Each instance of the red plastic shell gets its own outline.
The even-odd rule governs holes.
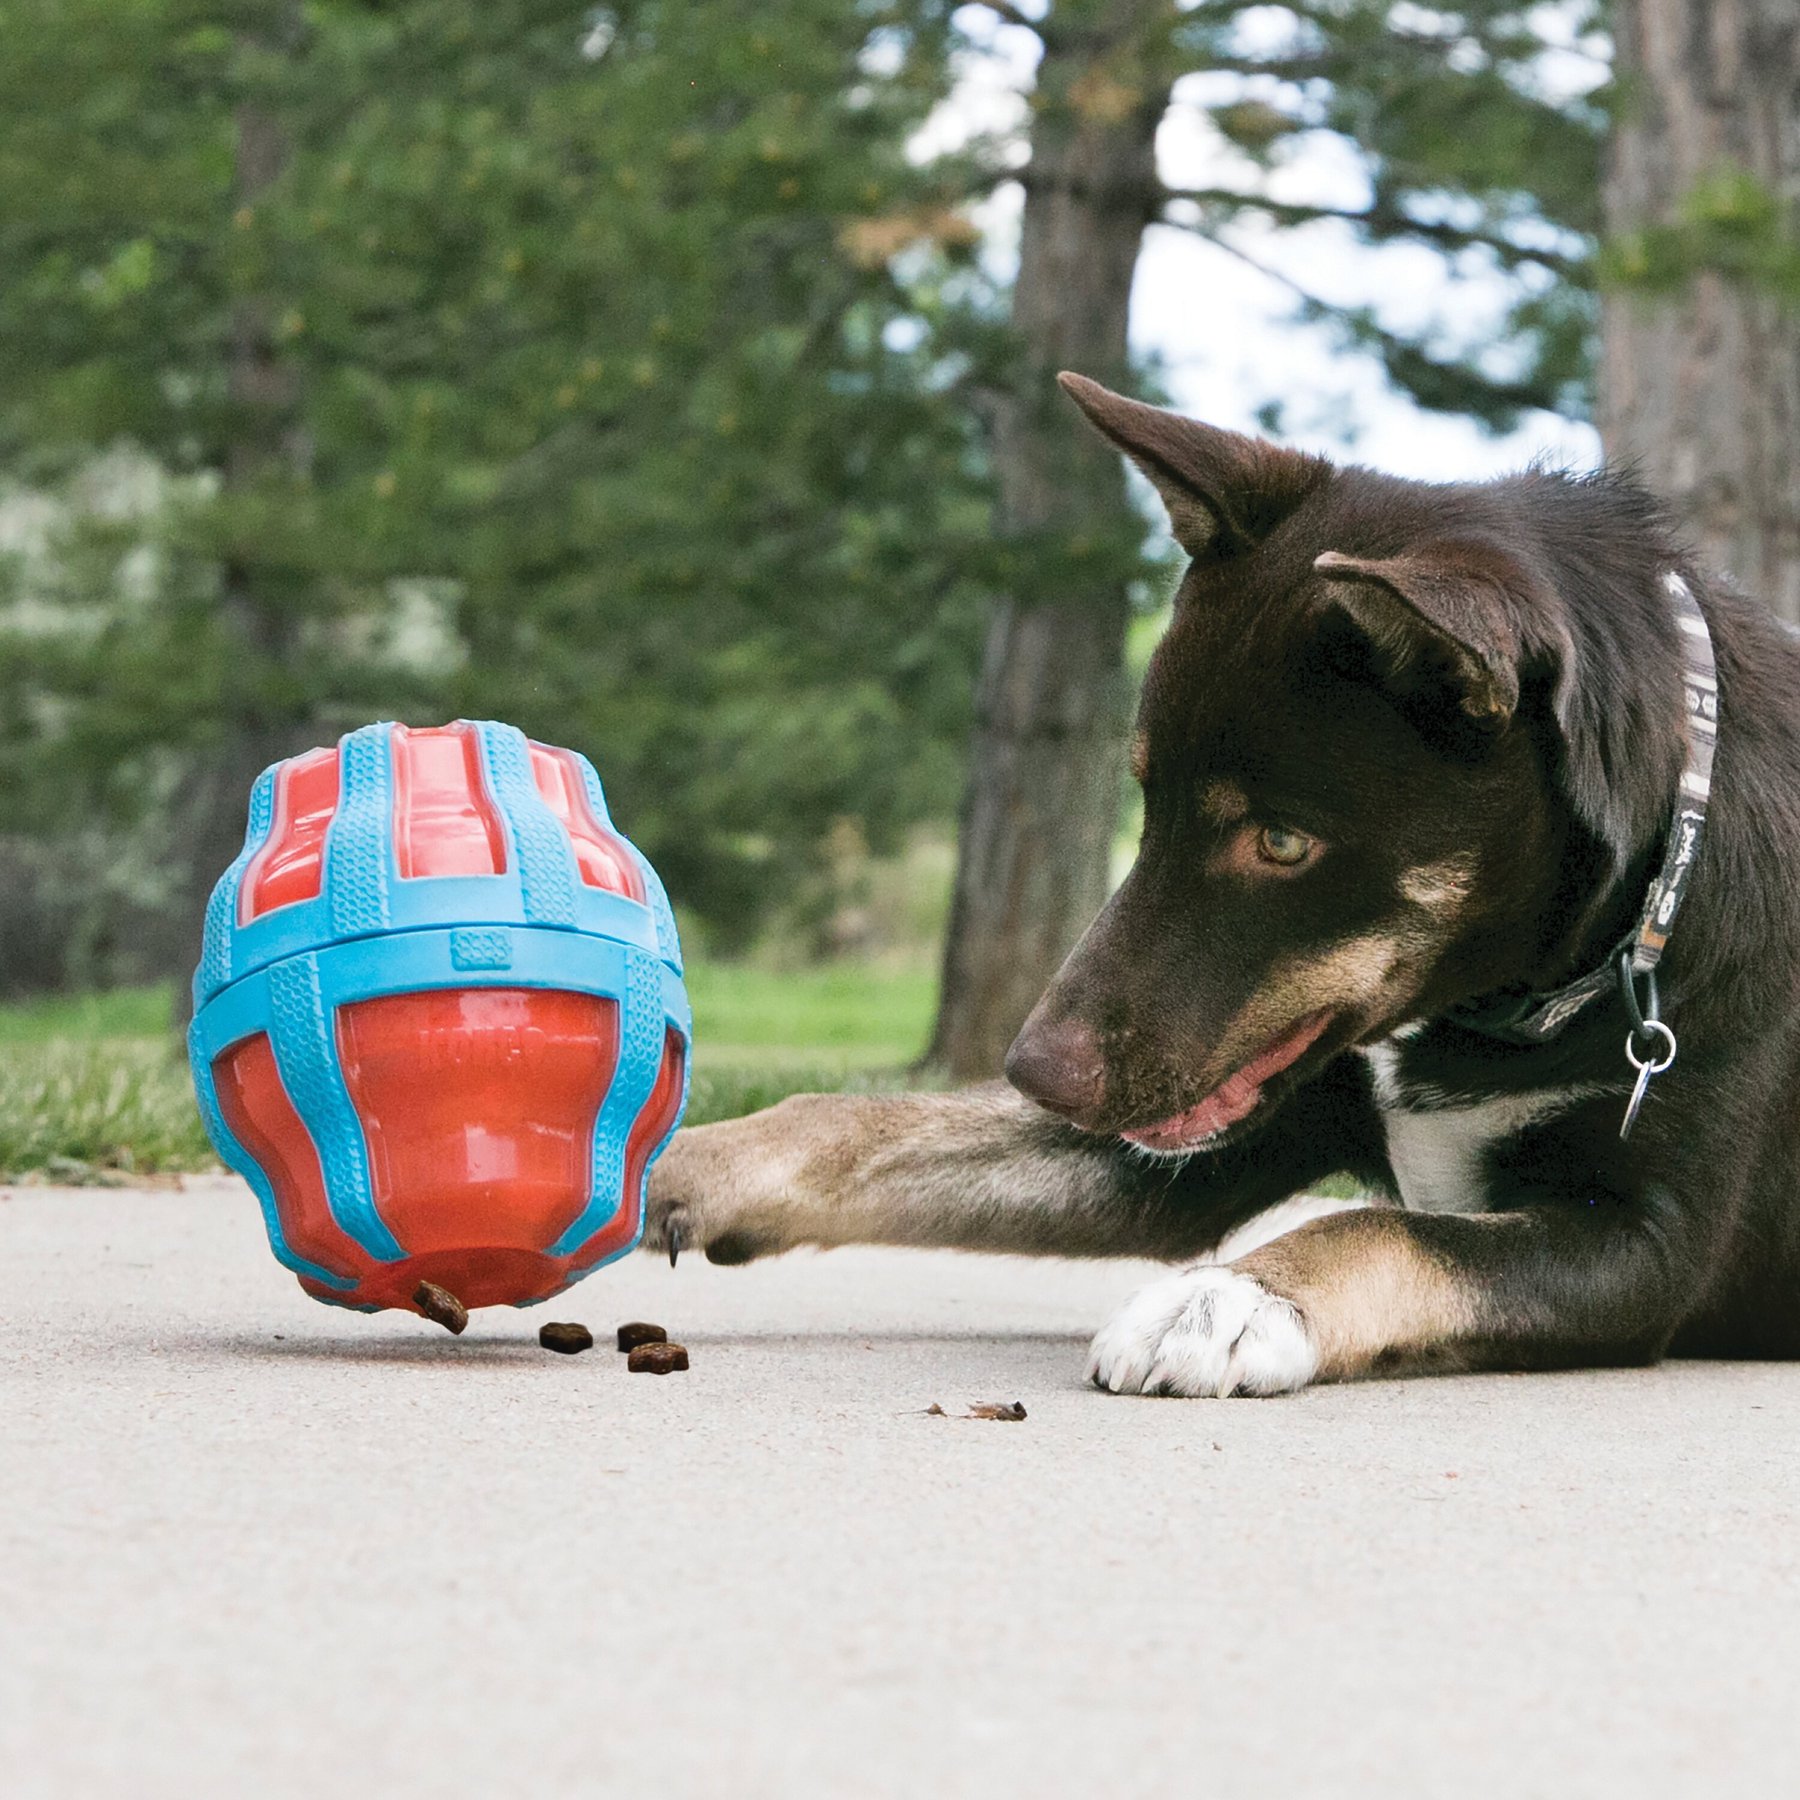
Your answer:
[[[432,728],[391,728],[393,781],[392,832],[398,874],[404,879],[501,874],[507,866],[505,829],[482,770],[479,740],[467,722]],[[241,884],[240,925],[280,907],[320,895],[325,841],[339,802],[339,752],[333,748],[316,750],[282,764],[277,772],[274,819],[268,838],[253,857]],[[533,742],[529,748],[537,792],[569,832],[583,884],[645,902],[642,874],[624,843],[593,812],[578,761],[570,752]]]
[[[338,806],[340,778],[338,749],[317,749],[281,764],[276,774],[274,815],[270,833],[247,867],[240,886],[239,922],[243,925],[281,906],[318,897],[321,890],[325,837]]]
[[[397,868],[401,878],[496,875],[506,870],[506,833],[482,772],[479,739],[467,723],[419,729],[394,726],[390,738],[394,782],[392,828]]]
[[[618,1015],[613,1000],[562,990],[482,988],[424,991],[367,1000],[338,1009],[336,1030],[347,1087],[363,1125],[375,1205],[407,1256],[393,1264],[370,1258],[332,1219],[317,1152],[283,1085],[267,1035],[249,1037],[215,1059],[215,1081],[227,1126],[269,1175],[285,1239],[297,1254],[357,1284],[346,1292],[302,1276],[301,1287],[323,1300],[418,1311],[411,1298],[421,1280],[447,1288],[471,1308],[544,1299],[637,1236],[647,1156],[673,1123],[682,1092],[684,1046],[677,1032],[668,1031],[656,1082],[627,1139],[622,1203],[613,1219],[568,1256],[548,1252],[588,1202],[595,1124],[618,1058]]]
[[[269,1177],[285,1240],[298,1255],[342,1277],[364,1281],[381,1267],[334,1221],[328,1205],[322,1171],[314,1143],[282,1083],[268,1035],[259,1033],[231,1047],[214,1061],[215,1089],[228,1127]]]
[[[657,1079],[627,1139],[621,1208],[613,1220],[575,1251],[570,1261],[572,1271],[580,1274],[630,1243],[639,1230],[644,1175],[651,1151],[673,1125],[680,1106],[684,1084],[685,1047],[679,1034],[667,1029]]]
[[[346,1085],[363,1125],[376,1208],[411,1260],[411,1285],[431,1279],[474,1307],[537,1297],[562,1285],[568,1262],[546,1253],[588,1203],[595,1123],[619,1054],[616,1004],[602,997],[558,990],[482,988],[424,991],[362,1001],[339,1009],[335,1028]]]
[[[576,855],[583,884],[623,895],[642,903],[646,897],[641,874],[623,842],[600,822],[592,810],[578,761],[569,751],[531,742],[530,749],[534,779],[541,797],[567,829]]]

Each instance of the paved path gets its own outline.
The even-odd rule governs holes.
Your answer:
[[[631,1259],[548,1309],[605,1331],[627,1316],[660,1319],[693,1349],[688,1376],[630,1376],[610,1348],[564,1360],[535,1346],[536,1314],[482,1313],[460,1342],[411,1317],[351,1318],[312,1304],[268,1258],[249,1198],[223,1181],[180,1192],[0,1193],[0,1792],[25,1796],[469,1795],[718,1800],[1082,1796],[1786,1795],[1800,1788],[1800,1367],[1673,1365],[1658,1372],[1375,1383],[1269,1402],[1111,1400],[1077,1385],[1085,1336],[1144,1270],[863,1251],[726,1270]],[[1023,1425],[929,1418],[919,1408],[1018,1398]]]

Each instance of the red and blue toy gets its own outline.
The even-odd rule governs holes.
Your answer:
[[[202,1111],[215,1148],[258,1194],[273,1251],[316,1299],[361,1310],[421,1309],[413,1295],[427,1281],[471,1307],[543,1301],[639,1241],[646,1175],[685,1107],[691,1024],[674,918],[651,865],[611,824],[595,769],[578,753],[538,744],[503,723],[461,721],[432,730],[377,723],[265,771],[253,789],[245,846],[210,896],[188,1048]]]

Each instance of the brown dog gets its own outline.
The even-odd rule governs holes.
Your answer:
[[[1793,1355],[1800,1347],[1800,651],[1761,608],[1697,571],[1649,498],[1625,479],[1533,472],[1488,484],[1434,487],[1330,463],[1190,421],[1065,376],[1080,407],[1156,484],[1191,563],[1143,690],[1133,755],[1146,815],[1138,861],[1020,1032],[1002,1088],[946,1096],[798,1097],[751,1118],[680,1133],[652,1176],[647,1243],[735,1262],[805,1244],[885,1243],[1204,1260],[1138,1293],[1095,1339],[1088,1374],[1111,1391],[1260,1395],[1380,1369],[1629,1363],[1678,1354]],[[1370,1200],[1294,1199],[1334,1170],[1359,1178]],[[1659,1063],[1680,1047],[1621,1137],[1637,1063]],[[1706,808],[1714,691],[1719,740]]]

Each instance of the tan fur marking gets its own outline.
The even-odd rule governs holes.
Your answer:
[[[1319,956],[1291,960],[1280,968],[1263,992],[1270,1011],[1291,1019],[1328,1007],[1344,1010],[1365,1008],[1379,997],[1401,957],[1402,942],[1388,933],[1374,933],[1342,941]]]
[[[1212,818],[1222,823],[1245,817],[1249,810],[1248,800],[1242,789],[1232,782],[1222,779],[1216,779],[1208,783],[1201,793],[1201,807]]]
[[[1232,1266],[1299,1308],[1318,1351],[1321,1379],[1347,1379],[1367,1372],[1378,1361],[1439,1361],[1475,1333],[1476,1298],[1468,1285],[1420,1246],[1411,1233],[1406,1216],[1391,1208],[1373,1208],[1318,1220],[1259,1249]]]
[[[1278,967],[1233,1020],[1214,1049],[1211,1068],[1201,1071],[1214,1086],[1276,1036],[1313,1014],[1327,1010],[1374,1019],[1389,1009],[1397,976],[1403,977],[1406,942],[1399,936],[1377,933],[1342,941],[1320,955],[1292,959]]]
[[[1472,893],[1474,885],[1474,867],[1468,858],[1454,857],[1437,863],[1417,866],[1404,871],[1399,880],[1399,892],[1408,902],[1435,911],[1451,912],[1459,909]]]

